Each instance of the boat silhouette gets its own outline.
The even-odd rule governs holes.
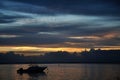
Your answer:
[[[21,73],[19,74],[26,73],[40,73],[44,72],[44,70],[48,67],[46,66],[40,66],[34,65],[36,66],[33,65],[31,66],[26,69],[21,68],[17,70],[17,73]]]

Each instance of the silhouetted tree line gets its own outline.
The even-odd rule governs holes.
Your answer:
[[[98,49],[98,50],[91,49],[90,51],[84,51],[79,53],[73,52],[75,53],[70,53],[65,51],[51,52],[43,54],[45,55],[33,56],[26,56],[19,54],[15,54],[15,53],[11,51],[6,53],[7,54],[0,53],[0,61],[1,65],[3,63],[10,63],[10,64],[14,63],[18,64],[19,63],[120,63],[120,50],[102,50]]]

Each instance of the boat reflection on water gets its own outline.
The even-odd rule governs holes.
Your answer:
[[[38,77],[43,76],[47,76],[45,72],[40,72],[42,73],[29,73],[28,75],[31,77]]]
[[[46,80],[47,76],[48,75],[44,72],[40,72],[42,73],[22,73],[24,74],[17,73],[20,75],[18,76],[22,78],[19,79],[23,80],[27,80],[25,79],[30,80]],[[26,77],[25,78],[25,76],[26,76]]]
[[[37,77],[42,76],[46,76],[48,75],[44,72],[39,72],[41,73],[18,73],[21,77],[22,75],[26,74],[31,77]]]

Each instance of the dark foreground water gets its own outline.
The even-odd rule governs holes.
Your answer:
[[[27,68],[29,66],[26,64],[22,64],[24,65],[0,65],[0,80],[120,80],[120,65],[114,64],[45,64],[48,66],[48,70],[45,70],[45,73],[35,74],[22,74],[24,75],[17,74],[16,70],[20,68],[21,67]]]

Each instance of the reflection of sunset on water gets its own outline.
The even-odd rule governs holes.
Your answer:
[[[119,65],[115,64],[117,65],[109,64],[44,64],[48,66],[48,72],[47,69],[43,75],[42,73],[36,74],[27,74],[27,73],[22,75],[18,74],[17,74],[16,70],[20,68],[21,67],[28,67],[28,64],[20,64],[16,65],[0,65],[0,69],[2,73],[0,73],[0,79],[3,80],[116,80],[120,77],[119,74],[120,74],[119,69]],[[40,63],[39,65],[41,65]]]

